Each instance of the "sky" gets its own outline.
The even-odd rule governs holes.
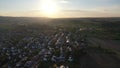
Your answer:
[[[59,17],[57,18],[62,17],[120,17],[120,0],[46,0],[45,2],[45,0],[0,0],[0,16],[19,16],[34,17]],[[44,1],[45,4],[48,4],[47,1],[51,2],[49,1],[51,1],[55,3],[57,5],[53,5],[58,7],[57,8],[56,10],[59,12],[56,12],[53,16],[52,14],[48,15],[43,14],[41,10],[41,4],[43,4],[43,2],[41,1]],[[49,8],[48,12],[50,10]]]

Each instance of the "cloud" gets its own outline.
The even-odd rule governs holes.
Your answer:
[[[102,6],[91,9],[79,9],[81,10],[77,9],[79,10],[69,9],[60,10],[60,11],[57,15],[56,13],[56,17],[67,17],[65,18],[69,17],[73,18],[71,17],[120,17],[120,7],[119,9],[120,5],[115,5],[113,6]],[[4,12],[0,11],[0,15],[15,16],[26,16],[30,17],[28,16],[37,17],[44,17],[44,13],[43,15],[40,10],[30,10],[32,11],[28,11],[22,12],[23,11],[19,12]]]
[[[97,1],[115,1],[113,0],[94,0]]]
[[[114,7],[108,7],[97,8],[95,9],[96,8],[92,9],[88,10],[90,9],[86,10],[88,9],[84,10],[85,9],[77,10],[62,10],[61,14],[60,15],[60,16],[69,17],[120,17],[120,13],[118,12],[120,12],[120,8],[116,6],[112,6]]]
[[[120,7],[119,9],[120,5],[113,5],[111,6],[102,6],[91,9],[94,11],[104,12],[111,13],[119,13],[120,11]]]
[[[60,3],[69,3],[69,1],[67,0],[60,0]]]

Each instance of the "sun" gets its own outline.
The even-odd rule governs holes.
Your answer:
[[[55,16],[55,15],[58,11],[58,7],[56,3],[55,4],[54,0],[45,0],[43,1],[42,1],[40,9],[43,15],[48,17],[52,17]]]

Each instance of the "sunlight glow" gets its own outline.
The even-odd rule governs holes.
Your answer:
[[[53,17],[58,11],[58,7],[56,3],[55,4],[54,0],[43,0],[41,3],[40,9],[43,14],[44,15],[48,17]]]

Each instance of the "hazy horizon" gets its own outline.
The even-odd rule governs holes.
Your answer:
[[[88,17],[120,17],[120,7],[119,9],[120,5],[120,0],[16,0],[18,1],[14,0],[0,0],[0,16],[4,16],[21,17],[44,17],[61,18],[71,18]]]

